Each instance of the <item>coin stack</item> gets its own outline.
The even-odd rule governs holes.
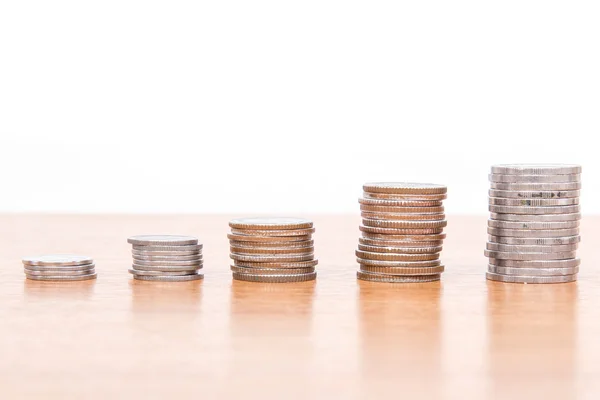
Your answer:
[[[202,244],[199,244],[197,238],[189,236],[167,235],[141,235],[128,238],[128,243],[132,244],[133,265],[129,272],[133,275],[134,279],[148,281],[179,282],[203,279],[204,275],[198,272],[203,267]]]
[[[27,257],[22,260],[24,267],[24,271],[27,279],[42,281],[79,281],[93,279],[97,277],[95,270],[95,265],[92,258],[84,256],[72,255],[64,255],[51,255],[31,257]]]
[[[232,270],[234,279],[245,281],[279,283],[308,281],[316,279],[315,267],[319,261],[314,258],[314,242],[311,235],[315,232],[312,221],[299,218],[243,218],[230,221],[231,233],[227,235],[230,240],[231,252],[230,256],[233,260]]]
[[[580,259],[575,256],[580,239],[579,224],[581,217],[579,204],[581,167],[577,165],[564,165],[560,164],[538,165],[517,164],[493,166],[489,177],[491,184],[489,195],[490,218],[488,222],[488,239],[485,254],[489,259],[487,279],[496,281],[518,283],[561,283],[575,281],[579,270]]]
[[[421,183],[404,183],[383,182],[379,183],[365,183],[363,197],[359,199],[362,219],[361,234],[356,254],[360,269],[357,273],[358,279],[377,282],[404,283],[438,281],[444,268],[440,260],[440,254],[445,236],[443,230],[447,223],[444,212],[443,201],[447,196],[447,189],[444,185]]]

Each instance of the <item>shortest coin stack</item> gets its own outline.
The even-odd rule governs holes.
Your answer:
[[[42,281],[79,281],[93,279],[97,277],[95,270],[95,265],[92,258],[84,256],[74,255],[47,255],[45,256],[27,257],[22,260],[24,267],[24,271],[27,279]]]
[[[196,237],[172,235],[141,235],[128,238],[128,243],[132,244],[133,265],[129,272],[133,275],[134,279],[148,281],[173,282],[180,282],[198,280],[204,277],[199,271],[203,266],[202,246]]]
[[[314,242],[311,237],[315,230],[312,221],[305,219],[280,217],[282,218],[243,218],[230,221],[231,233],[227,236],[230,240],[233,278],[239,280],[257,282],[282,283],[308,281],[316,279],[315,267],[318,262],[314,257]]]

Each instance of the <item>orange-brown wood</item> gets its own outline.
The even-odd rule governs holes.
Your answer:
[[[582,222],[581,273],[577,283],[552,285],[505,284],[485,281],[486,260],[483,254],[486,238],[486,217],[450,217],[442,259],[447,268],[441,282],[422,284],[385,284],[356,281],[355,251],[358,237],[359,216],[313,216],[319,276],[317,281],[294,284],[264,284],[232,281],[229,266],[227,233],[229,216],[61,216],[5,215],[0,217],[0,398],[80,399],[133,398],[337,399],[414,398],[433,399],[547,399],[598,398],[600,393],[600,278],[597,250],[599,217],[585,217]],[[196,234],[205,245],[205,281],[184,283],[157,283],[133,281],[127,272],[131,259],[127,236],[148,233]],[[94,281],[55,284],[25,280],[20,260],[24,255],[55,253],[79,253],[95,257],[99,278]]]

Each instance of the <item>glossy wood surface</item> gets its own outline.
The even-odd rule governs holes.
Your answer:
[[[441,282],[422,284],[385,284],[357,281],[355,256],[359,220],[357,216],[310,216],[316,224],[316,252],[320,261],[318,281],[293,284],[262,284],[233,281],[229,270],[227,222],[232,216],[0,216],[0,398],[89,399],[125,398],[264,399],[399,399],[600,399],[600,269],[597,247],[600,218],[587,216],[582,222],[581,273],[577,283],[552,285],[505,284],[485,281],[486,260],[483,254],[486,238],[486,217],[450,217],[442,259],[447,268]],[[148,233],[196,234],[205,245],[205,281],[185,283],[154,283],[133,281],[127,271],[131,261],[127,236]],[[95,257],[99,278],[94,281],[55,284],[25,280],[20,259],[25,255],[72,252]]]

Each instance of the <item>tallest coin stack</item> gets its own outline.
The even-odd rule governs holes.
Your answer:
[[[579,203],[581,167],[577,165],[564,165],[560,164],[538,165],[517,164],[493,166],[490,173],[489,209],[491,213],[488,223],[488,239],[485,254],[489,259],[487,278],[496,281],[518,283],[561,283],[576,281],[580,262],[576,255],[580,237],[579,233],[580,207]]]

